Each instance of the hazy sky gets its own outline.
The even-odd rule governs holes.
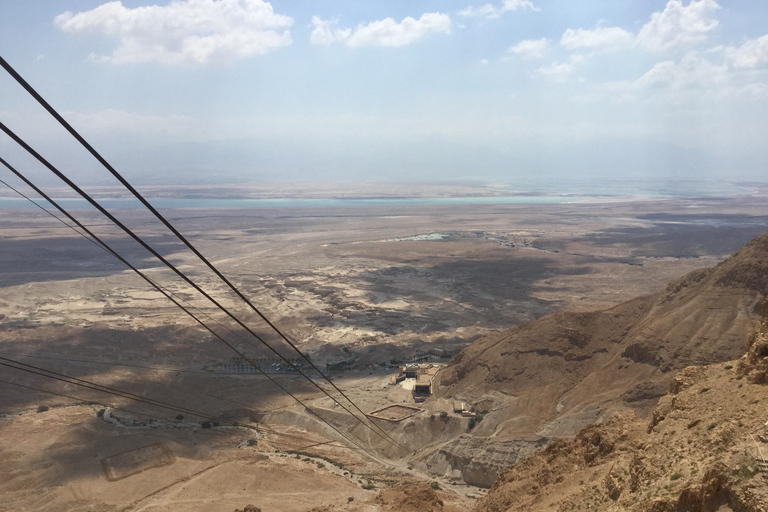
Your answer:
[[[477,178],[512,182],[537,176],[564,177],[760,179],[768,175],[768,1],[669,0],[507,0],[495,2],[391,0],[342,1],[182,0],[168,1],[0,0],[0,54],[128,175],[156,181],[199,178],[201,173],[215,172],[222,180],[319,179],[394,179]],[[7,75],[0,76],[0,119],[46,151],[76,165],[59,130]],[[0,150],[16,155],[3,136]]]

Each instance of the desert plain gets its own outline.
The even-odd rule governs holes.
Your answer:
[[[264,376],[249,369],[239,357],[107,253],[39,210],[0,209],[0,356],[204,413],[205,417],[142,404],[3,366],[0,370],[0,510],[233,511],[250,503],[264,510],[376,510],[377,492],[396,483],[424,481],[444,490],[447,509],[463,510],[486,491],[423,466],[423,454],[461,435],[471,435],[468,419],[456,416],[445,398],[415,405],[410,390],[390,382],[402,362],[422,360],[443,364],[479,337],[562,310],[587,311],[608,307],[662,289],[667,283],[695,269],[713,266],[768,229],[767,190],[754,188],[739,196],[698,198],[579,197],[556,203],[336,206],[165,210],[164,214],[367,414],[392,404],[414,407],[416,412],[401,421],[370,419],[395,438],[401,447],[382,442],[316,388],[284,368],[271,353],[204,301],[188,286],[91,211],[77,214],[125,257],[209,320],[214,329],[302,401],[300,405]],[[120,209],[116,215],[241,318],[287,359],[296,355],[146,212]],[[355,440],[358,446],[341,437],[331,426]],[[321,423],[305,406],[329,422]]]

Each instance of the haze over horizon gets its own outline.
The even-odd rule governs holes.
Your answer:
[[[636,181],[764,181],[768,151],[768,5],[759,2],[699,0],[583,2],[534,0],[352,3],[333,0],[306,3],[254,0],[96,1],[88,0],[40,1],[33,4],[0,0],[0,54],[104,155],[137,184],[262,183],[301,181],[414,181],[447,180],[504,183],[588,182],[602,179]],[[0,79],[0,119],[67,172],[90,184],[110,183],[105,174],[5,72]],[[38,168],[3,135],[0,152],[19,168]]]

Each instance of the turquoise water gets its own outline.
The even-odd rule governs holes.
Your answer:
[[[199,209],[203,208],[218,209],[246,208],[309,207],[377,206],[432,205],[456,205],[562,203],[578,201],[580,199],[570,196],[516,196],[514,197],[483,197],[437,198],[357,199],[204,199],[200,198],[192,199],[171,198],[149,199],[150,204],[159,209]],[[99,203],[107,209],[130,209],[143,208],[137,199],[98,199]],[[0,209],[26,209],[37,207],[23,198],[0,198]],[[54,199],[65,209],[93,209],[84,199]],[[43,200],[36,200],[42,207],[51,208],[50,204]]]
[[[528,204],[554,204],[587,201],[596,197],[609,198],[647,197],[666,198],[703,197],[719,197],[740,195],[752,193],[757,188],[765,188],[768,184],[751,184],[710,181],[680,181],[663,183],[636,181],[605,181],[597,183],[562,182],[543,184],[522,184],[512,195],[496,197],[371,198],[277,199],[158,198],[148,199],[152,205],[161,209],[206,209],[321,207],[372,206]],[[23,198],[13,197],[13,192],[0,190],[5,197],[0,197],[0,209],[28,209],[36,207]],[[114,199],[98,199],[102,205],[109,209],[127,209],[142,208],[136,199]],[[56,199],[62,206],[69,209],[93,209],[84,199]],[[40,200],[40,204],[47,208],[51,207],[47,202]]]

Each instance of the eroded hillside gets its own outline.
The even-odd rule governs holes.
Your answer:
[[[671,283],[661,292],[628,301],[610,309],[586,313],[560,312],[521,326],[482,338],[459,354],[441,375],[440,397],[471,402],[477,411],[486,413],[483,422],[473,431],[472,450],[465,450],[469,439],[461,438],[442,448],[442,458],[454,465],[461,465],[464,479],[480,485],[490,485],[502,462],[483,461],[488,446],[513,445],[512,460],[531,451],[539,443],[574,434],[586,425],[609,418],[614,412],[631,408],[641,417],[648,416],[676,371],[692,364],[706,364],[732,360],[743,354],[761,303],[768,292],[768,234],[763,234],[714,268],[695,271]]]
[[[487,496],[480,500],[474,510],[481,512],[559,510],[636,511],[640,512],[725,511],[755,512],[768,510],[768,485],[766,477],[768,450],[768,415],[765,405],[768,401],[768,388],[765,384],[768,371],[768,300],[762,305],[762,319],[751,337],[749,352],[737,361],[685,368],[673,379],[668,393],[661,398],[650,421],[641,420],[631,411],[616,413],[607,423],[586,427],[572,440],[560,440],[514,466],[500,477]]]

